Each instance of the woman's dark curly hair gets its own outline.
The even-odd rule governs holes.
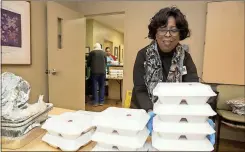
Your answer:
[[[167,25],[168,19],[170,16],[174,17],[176,21],[176,25],[179,30],[180,28],[180,40],[184,40],[185,38],[190,37],[190,31],[188,28],[188,23],[185,17],[182,13],[177,7],[173,6],[174,7],[169,7],[161,9],[161,10],[154,15],[150,21],[150,23],[148,26],[149,31],[148,36],[148,38],[152,39],[156,39],[156,36],[157,30],[159,27]]]

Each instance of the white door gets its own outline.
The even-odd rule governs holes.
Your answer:
[[[48,52],[49,88],[49,102],[54,104],[54,107],[64,108],[68,109],[77,110],[85,110],[85,42],[86,26],[86,22],[85,18],[81,18],[80,14],[74,11],[54,2],[49,1],[47,4],[47,21],[48,31],[47,35],[48,39]],[[59,44],[59,39],[61,39],[61,43]]]

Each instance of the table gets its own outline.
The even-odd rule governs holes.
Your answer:
[[[60,151],[62,150],[58,149],[52,147],[45,142],[42,141],[42,137],[44,136],[46,132],[42,134],[37,138],[25,146],[19,149],[13,150],[6,149],[2,149],[2,151]],[[74,110],[65,109],[59,108],[54,107],[49,113],[51,115],[57,115],[61,114],[65,112],[73,112]],[[91,141],[91,142],[84,146],[79,149],[78,151],[90,151],[95,147],[96,143]],[[151,138],[149,137],[147,140],[147,142],[150,142]]]
[[[109,77],[109,75],[105,78],[108,80],[116,80],[120,86],[120,102],[122,102],[122,82],[123,78],[117,78]],[[118,104],[118,102],[115,103]]]

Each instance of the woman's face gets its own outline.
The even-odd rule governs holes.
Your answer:
[[[156,40],[160,48],[163,52],[170,52],[176,47],[180,40],[179,30],[176,26],[176,22],[174,17],[170,16],[168,19],[168,22],[166,26],[159,27],[157,30],[156,36]]]
[[[106,53],[108,57],[109,56],[111,55],[110,50],[111,49],[106,49]]]

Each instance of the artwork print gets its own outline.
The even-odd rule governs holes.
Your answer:
[[[118,47],[114,47],[114,56],[117,57],[118,57]]]
[[[26,1],[2,1],[1,10],[1,42],[2,64],[31,64],[31,15],[30,2]]]
[[[15,47],[21,48],[22,47],[21,22],[21,14],[16,13],[5,9],[1,9],[1,42],[2,46],[6,46]]]

